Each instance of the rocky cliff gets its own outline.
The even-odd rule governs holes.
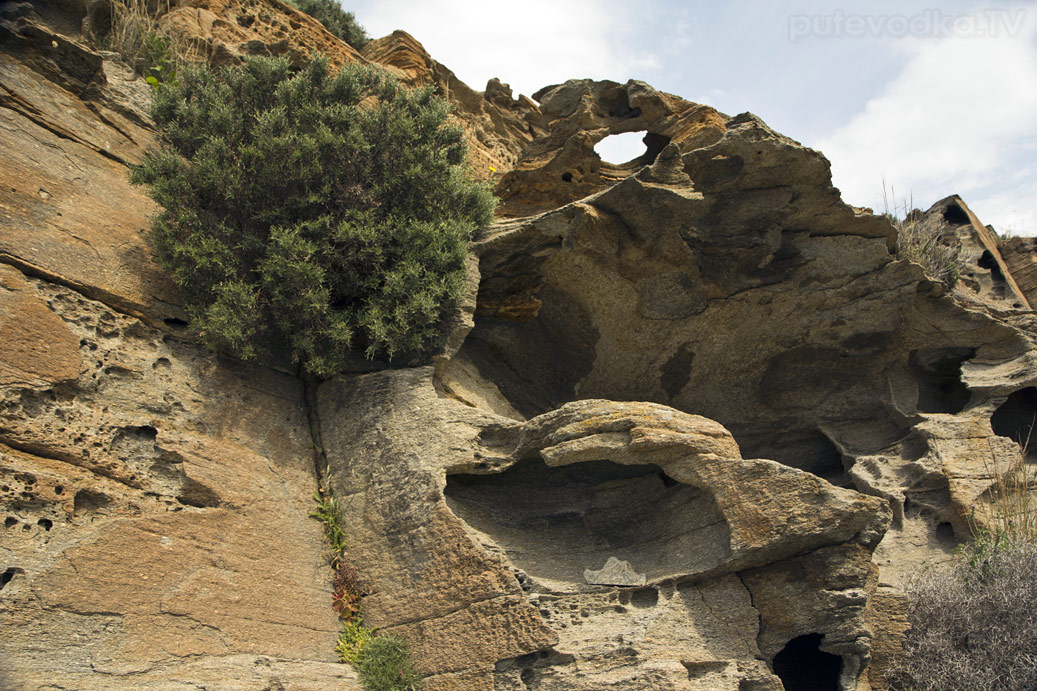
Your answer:
[[[364,580],[366,623],[407,638],[428,689],[521,691],[574,689],[683,690],[877,689],[905,626],[902,586],[921,563],[938,564],[968,532],[972,505],[987,501],[992,466],[1020,463],[1037,408],[1032,281],[1024,247],[1005,254],[960,197],[943,199],[922,220],[959,248],[961,281],[951,290],[893,254],[896,232],[886,219],[841,203],[824,156],[778,134],[749,113],[732,117],[637,83],[572,81],[517,99],[497,80],[474,92],[401,31],[352,51],[307,16],[274,0],[198,0],[173,6],[160,23],[217,65],[258,53],[380,63],[413,84],[435,83],[467,130],[477,175],[495,170],[502,215],[473,249],[469,298],[452,318],[449,345],[426,367],[358,372],[308,386],[281,362],[249,367],[210,355],[189,340],[176,292],[155,263],[143,235],[154,207],[125,173],[157,139],[145,110],[150,88],[109,54],[84,41],[101,3],[6,3],[0,24],[0,383],[0,627],[0,687],[22,689],[360,689],[355,673],[332,652],[338,632],[319,525],[308,516],[319,482],[335,490],[350,538],[349,556]],[[624,166],[602,163],[592,146],[609,134],[644,130],[647,152]]]

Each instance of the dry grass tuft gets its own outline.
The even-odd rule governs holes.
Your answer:
[[[897,258],[911,261],[921,265],[927,275],[933,280],[942,282],[950,288],[957,283],[959,276],[958,272],[960,248],[957,244],[946,244],[941,233],[932,225],[921,223],[922,215],[920,211],[913,208],[913,197],[898,203],[892,186],[887,194],[885,182],[883,182],[883,191],[884,215],[896,229],[898,234],[897,247]]]
[[[97,48],[118,53],[126,64],[153,84],[174,81],[177,73],[192,56],[194,51],[186,41],[175,39],[160,31],[158,19],[174,7],[171,0],[110,0],[93,6],[88,21],[87,33]]]

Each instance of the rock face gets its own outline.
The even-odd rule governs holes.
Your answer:
[[[317,481],[301,381],[289,374],[224,362],[178,336],[182,313],[169,280],[156,267],[142,234],[155,207],[127,181],[127,169],[155,140],[143,109],[150,88],[130,73],[45,23],[52,6],[7,5],[0,29],[0,138],[6,161],[0,169],[0,596],[0,687],[7,689],[271,688],[358,689],[354,671],[337,663],[333,650],[339,625],[332,609],[320,526],[308,517]]]
[[[1029,298],[1018,282],[1006,259],[1002,254],[996,235],[990,228],[984,226],[960,197],[953,195],[936,202],[924,215],[913,214],[910,220],[923,229],[924,235],[939,237],[942,243],[956,247],[959,282],[955,287],[960,291],[965,291],[968,301],[983,303],[988,310],[1006,310],[1031,309]],[[1024,266],[1017,266],[1021,274],[1025,275]]]
[[[6,157],[0,178],[0,619],[0,686],[6,688],[359,689],[355,673],[333,654],[338,630],[319,525],[307,516],[320,481],[335,491],[349,537],[349,558],[363,578],[365,623],[406,639],[431,691],[559,691],[573,689],[779,691],[783,688],[878,689],[906,627],[902,586],[923,561],[937,565],[968,532],[973,506],[988,506],[992,469],[1036,461],[1023,448],[1037,414],[1037,379],[1027,257],[1019,242],[1001,255],[992,237],[958,196],[942,200],[921,219],[962,249],[961,283],[950,291],[892,253],[896,231],[881,217],[842,204],[822,155],[774,132],[752,114],[730,117],[642,84],[573,80],[518,99],[497,79],[476,93],[402,31],[371,42],[358,54],[308,17],[274,0],[200,0],[171,7],[159,26],[216,65],[257,53],[379,63],[411,85],[432,85],[452,102],[472,145],[474,172],[497,182],[502,216],[475,245],[469,298],[451,318],[448,345],[428,366],[347,375],[309,389],[281,365],[247,367],[210,356],[184,337],[184,314],[141,234],[155,208],[126,181],[126,168],[154,143],[144,82],[78,39],[104,23],[105,2],[7,3],[0,19],[0,138]],[[622,167],[601,162],[592,146],[608,134],[644,130],[647,153]]]
[[[772,461],[742,459],[731,435],[717,423],[658,404],[578,400],[522,424],[437,395],[433,368],[371,374],[321,385],[318,404],[323,445],[331,462],[331,477],[353,531],[352,556],[373,593],[364,602],[370,623],[411,640],[430,689],[608,688],[685,689],[692,677],[704,688],[737,688],[744,678],[764,688],[781,688],[760,657],[760,611],[753,606],[756,586],[743,579],[751,573],[775,609],[770,656],[778,653],[789,638],[810,633],[826,636],[824,649],[842,656],[847,684],[852,684],[868,659],[869,634],[862,622],[871,551],[889,524],[886,503]],[[803,598],[801,607],[774,589],[772,572],[801,571],[804,558],[825,594],[820,604]],[[639,588],[587,582],[586,572],[623,561]]]

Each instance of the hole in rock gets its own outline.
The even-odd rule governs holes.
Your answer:
[[[933,413],[957,413],[962,411],[971,397],[971,393],[961,378],[961,364],[975,355],[975,348],[948,348],[946,349],[921,349],[910,352],[909,368],[916,379],[918,387],[918,400],[917,407],[920,412]]]
[[[570,182],[573,180],[573,176],[572,172],[565,172],[562,176],[562,180],[565,182]]]
[[[24,570],[16,567],[9,567],[0,574],[0,589],[2,589],[18,574],[24,573]]]
[[[962,225],[970,222],[967,214],[961,207],[953,203],[947,206],[942,214],[945,221],[953,225]]]
[[[551,468],[539,459],[527,459],[498,474],[449,474],[445,491],[448,505],[457,516],[501,546],[516,567],[533,577],[585,584],[584,570],[600,571],[611,556],[629,563],[635,574],[644,574],[648,580],[701,572],[720,564],[730,553],[729,531],[710,492],[679,483],[668,484],[659,468],[653,465],[621,465],[602,460]]]
[[[958,542],[954,534],[953,525],[949,522],[941,522],[936,527],[935,533],[938,540],[942,543],[952,545],[957,545]]]
[[[977,261],[977,265],[982,268],[988,269],[991,273],[992,280],[996,283],[1005,283],[1005,277],[993,256],[989,250],[985,250]]]
[[[1028,461],[1037,458],[1037,440],[1031,439],[1033,427],[1037,421],[1037,388],[1027,387],[1011,394],[1001,406],[991,415],[991,427],[996,435],[1007,437],[1019,444],[1024,450]]]
[[[163,320],[166,325],[175,328],[180,329],[185,328],[189,325],[187,321],[177,318],[167,318]]]
[[[5,528],[9,529],[13,527],[18,524],[18,520],[15,517],[7,516],[4,523]]]
[[[50,531],[53,526],[53,521],[46,518],[42,518],[38,520],[37,524],[41,527],[46,531]]]
[[[823,638],[821,634],[812,633],[791,639],[774,658],[773,666],[774,672],[781,680],[786,691],[839,691],[839,678],[843,661],[840,657],[820,650],[819,646]]]
[[[744,458],[767,458],[816,475],[837,486],[848,487],[853,484],[845,468],[842,453],[829,437],[818,429],[794,430],[790,429],[780,433],[767,432],[743,433],[739,430],[735,435]]]
[[[595,145],[594,150],[604,162],[620,165],[630,162],[646,154],[648,150],[645,140],[647,132],[630,132],[612,135],[606,137]]]
[[[74,515],[78,515],[88,511],[95,511],[105,506],[110,503],[109,497],[102,493],[86,489],[76,491],[73,501]]]
[[[633,607],[642,609],[655,607],[658,603],[659,597],[659,591],[655,588],[642,588],[632,592],[630,598],[630,603]]]

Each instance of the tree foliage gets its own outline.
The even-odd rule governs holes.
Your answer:
[[[353,12],[346,12],[336,0],[285,0],[291,5],[315,18],[331,33],[340,38],[358,51],[370,40],[365,30],[356,20]]]
[[[350,64],[333,75],[326,60],[318,58],[296,73],[285,59],[250,58],[242,65],[215,72],[202,65],[185,69],[177,83],[157,90],[152,114],[169,143],[133,168],[132,181],[148,185],[148,193],[165,209],[154,219],[152,235],[161,262],[174,274],[198,335],[211,347],[251,360],[262,342],[282,340],[309,373],[325,377],[341,371],[354,349],[370,358],[401,359],[427,354],[442,341],[441,316],[463,293],[468,239],[491,219],[495,201],[487,187],[467,178],[461,128],[447,124],[448,105],[431,88],[407,90],[381,69]]]

